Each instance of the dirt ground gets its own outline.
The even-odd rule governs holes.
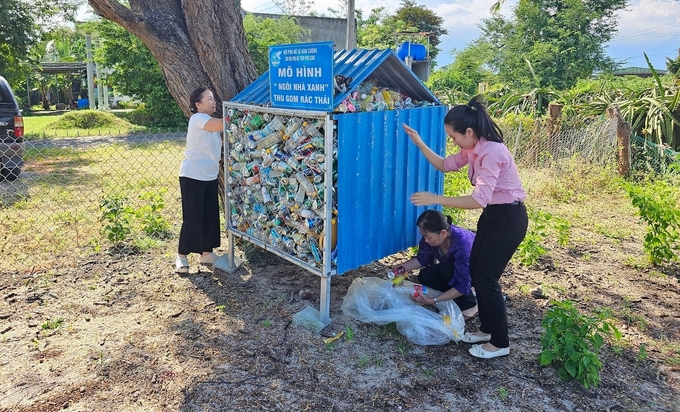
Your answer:
[[[319,278],[273,255],[246,244],[238,249],[245,265],[235,274],[199,269],[193,256],[191,274],[181,276],[172,272],[172,255],[118,255],[102,253],[65,267],[59,265],[0,273],[0,411],[440,411],[680,411],[680,275],[676,267],[662,268],[624,266],[625,256],[642,256],[640,241],[625,239],[550,249],[550,257],[531,269],[511,264],[502,279],[509,315],[511,355],[502,359],[478,360],[468,354],[469,345],[416,346],[402,337],[394,327],[360,323],[344,315],[339,306],[350,284],[357,277],[384,276],[387,265],[407,257],[405,252],[332,278],[331,325],[316,335],[291,323],[292,316],[309,305],[319,309]],[[541,322],[549,299],[572,299],[583,313],[606,306],[615,314],[625,342],[616,349],[606,342],[602,350],[601,385],[588,391],[576,382],[561,381],[554,367],[541,367],[536,359],[540,351]],[[323,339],[351,330],[330,345]],[[302,288],[312,291],[311,300],[299,299]],[[475,318],[466,325],[472,331],[478,323]],[[529,293],[541,287],[542,295]]]

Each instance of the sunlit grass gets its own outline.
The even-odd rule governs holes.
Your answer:
[[[11,240],[3,248],[4,264],[20,261],[24,264],[27,256],[43,263],[57,255],[72,253],[74,249],[87,253],[97,250],[103,243],[100,203],[103,198],[118,195],[126,197],[132,210],[138,210],[145,205],[144,194],[150,192],[161,192],[166,206],[161,212],[164,218],[171,223],[171,230],[178,231],[181,214],[181,206],[177,180],[177,175],[184,147],[182,142],[166,142],[136,146],[124,145],[102,146],[85,150],[61,149],[50,149],[46,151],[29,150],[26,154],[23,180],[28,188],[28,195],[11,206],[0,208],[2,238]],[[133,224],[137,246],[142,249],[164,246],[164,242],[143,235],[138,224]]]

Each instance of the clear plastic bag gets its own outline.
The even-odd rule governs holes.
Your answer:
[[[344,314],[360,321],[382,325],[395,322],[398,330],[410,341],[419,345],[441,345],[452,341],[459,342],[464,332],[465,324],[464,318],[458,306],[451,300],[436,303],[438,314],[417,304],[411,299],[414,282],[404,282],[401,286],[393,287],[391,281],[374,277],[356,278],[350,286],[341,307]],[[426,296],[434,297],[442,293],[427,287]]]

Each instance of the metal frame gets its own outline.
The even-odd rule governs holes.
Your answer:
[[[229,141],[226,137],[226,120],[223,116],[224,144],[225,160],[224,164],[225,182],[225,202],[224,209],[229,248],[228,263],[230,267],[234,267],[234,235],[242,238],[303,268],[316,275],[321,277],[320,294],[320,321],[325,324],[330,324],[330,319],[331,277],[337,273],[332,267],[331,256],[332,216],[332,198],[334,189],[332,180],[333,170],[333,124],[334,116],[325,112],[272,108],[224,101],[223,106],[224,113],[231,108],[243,111],[253,111],[261,113],[268,113],[274,115],[292,116],[321,119],[325,120],[325,161],[326,167],[324,181],[324,224],[325,240],[323,250],[323,266],[321,270],[311,266],[305,262],[266,243],[232,227],[228,193],[231,186],[227,183],[228,169],[227,156],[231,149]]]

